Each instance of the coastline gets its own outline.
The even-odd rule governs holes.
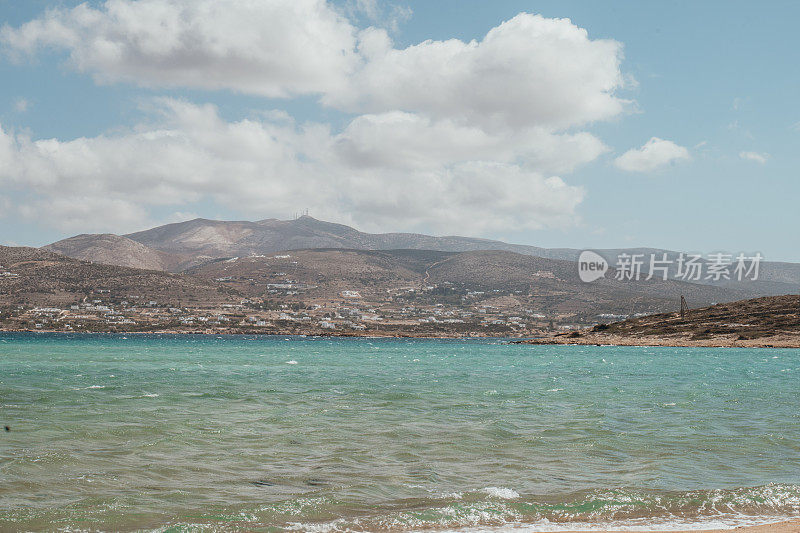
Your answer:
[[[466,339],[504,339],[517,344],[524,339],[529,339],[529,336],[515,336],[484,334],[480,333],[459,335],[453,335],[432,333],[428,334],[406,333],[378,331],[366,333],[318,331],[301,332],[295,331],[272,331],[212,330],[189,330],[169,329],[146,331],[72,331],[45,329],[0,329],[0,334],[12,334],[16,333],[33,334],[52,334],[109,335],[183,335],[216,336],[222,335],[233,336],[283,336],[306,337],[353,338],[359,339],[382,338],[415,339],[451,339],[455,340]]]
[[[510,341],[516,344],[543,345],[573,345],[618,346],[661,347],[696,347],[719,348],[782,348],[795,349],[800,348],[800,335],[779,334],[771,337],[761,337],[753,339],[741,339],[736,335],[723,335],[702,339],[691,338],[687,336],[626,335],[588,332],[584,333],[575,332],[571,334],[553,335],[541,338]]]
[[[458,335],[431,333],[412,333],[377,331],[366,333],[319,331],[300,332],[296,331],[246,331],[232,329],[228,330],[190,330],[168,329],[145,331],[71,331],[44,329],[0,329],[0,334],[70,334],[93,335],[168,335],[227,336],[279,336],[368,339],[378,338],[463,340],[470,339],[492,339],[505,340],[510,344],[523,345],[606,346],[633,347],[676,347],[699,348],[745,348],[800,349],[800,335],[781,335],[743,340],[734,335],[721,336],[705,339],[695,339],[684,337],[635,335],[631,336],[593,332],[551,335],[540,337],[498,335],[475,333]]]

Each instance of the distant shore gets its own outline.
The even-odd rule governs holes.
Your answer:
[[[329,337],[334,338],[388,338],[451,339],[526,339],[530,336],[518,336],[498,335],[479,333],[460,334],[426,333],[411,333],[378,331],[362,333],[349,332],[313,331],[308,332],[290,331],[260,331],[238,330],[195,330],[161,329],[146,331],[108,331],[95,330],[89,331],[73,330],[33,329],[0,329],[0,334],[7,333],[63,334],[132,335],[196,335],[203,336],[236,335],[285,336]]]
[[[753,339],[742,339],[735,335],[722,335],[701,339],[691,338],[687,336],[667,336],[614,334],[598,332],[574,332],[570,334],[549,335],[545,337],[533,339],[526,339],[512,342],[518,344],[543,345],[596,345],[658,347],[708,347],[771,348],[800,348],[800,335],[780,334],[769,337],[761,337]]]
[[[320,331],[307,332],[285,331],[209,330],[195,330],[163,329],[147,331],[74,331],[39,329],[0,329],[0,334],[5,333],[126,335],[188,335],[209,336],[232,335],[288,336],[343,338],[454,339],[506,339],[510,344],[529,345],[617,346],[646,347],[693,347],[726,348],[777,348],[800,349],[800,334],[794,335],[784,334],[754,339],[741,339],[734,335],[717,336],[705,339],[695,339],[684,337],[641,335],[623,335],[588,331],[545,335],[540,337],[496,335],[477,333],[464,334],[422,333],[413,333],[376,331],[367,333]]]

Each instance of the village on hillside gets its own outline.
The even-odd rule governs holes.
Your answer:
[[[208,280],[206,291],[217,290],[213,298],[182,292],[167,284],[160,297],[149,287],[110,281],[127,279],[122,275],[102,279],[79,288],[66,286],[36,288],[31,276],[49,276],[41,267],[31,270],[31,265],[45,262],[25,261],[17,264],[27,267],[18,272],[12,266],[0,268],[0,330],[12,331],[230,333],[273,334],[422,336],[503,336],[522,337],[541,332],[570,330],[585,326],[587,322],[571,313],[554,313],[527,305],[532,299],[520,290],[484,289],[458,286],[450,282],[425,284],[386,284],[362,283],[349,287],[343,281],[314,285],[282,271],[270,272],[266,279],[258,280],[254,274],[218,276]],[[63,263],[71,268],[124,270],[65,258]],[[159,283],[185,280],[181,275],[159,274]],[[287,264],[296,263],[289,254],[270,257]],[[608,321],[626,317],[608,313],[593,318]],[[49,274],[50,278],[67,277],[63,265],[57,274]],[[51,257],[47,257],[50,270],[55,268]],[[226,260],[227,265],[235,265],[236,260]]]
[[[448,336],[523,336],[552,329],[568,330],[582,326],[568,321],[568,317],[549,317],[532,309],[510,309],[486,303],[471,303],[468,299],[460,305],[412,303],[418,290],[406,289],[385,302],[367,302],[357,290],[343,290],[335,301],[304,302],[296,297],[304,290],[287,281],[284,287],[271,287],[269,298],[244,298],[234,303],[197,307],[177,307],[131,294],[117,295],[108,290],[101,289],[75,303],[59,306],[17,305],[0,309],[0,329],[10,331],[215,333],[347,335]],[[421,290],[423,294],[433,292],[439,287],[431,286]],[[287,303],[279,303],[282,298],[288,298]],[[483,296],[477,293],[472,298]]]

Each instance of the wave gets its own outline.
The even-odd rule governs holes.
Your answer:
[[[800,517],[800,486],[772,484],[758,487],[724,490],[660,493],[632,490],[600,490],[558,497],[525,495],[504,487],[488,487],[470,491],[433,494],[429,497],[390,501],[370,505],[364,502],[320,496],[295,497],[273,503],[214,509],[207,512],[189,512],[183,517],[177,515],[152,531],[207,531],[282,530],[324,533],[357,532],[500,532],[518,533],[584,531],[667,531],[725,529],[774,523]],[[67,517],[56,509],[0,510],[0,523],[13,524],[18,530],[38,529],[30,525],[57,522],[68,525],[74,519],[81,528],[99,519],[96,511],[71,508]],[[272,482],[252,482],[254,491],[273,486]],[[109,527],[101,521],[93,529],[136,529],[132,527]],[[136,520],[147,514],[138,512]]]
[[[489,531],[506,532],[613,531],[664,531],[724,529],[773,523],[800,517],[800,485],[775,485],[726,490],[661,493],[626,490],[595,491],[581,495],[563,498],[521,496],[511,488],[487,487],[474,492],[458,493],[458,497],[444,498],[429,506],[418,502],[413,508],[348,519],[340,518],[325,522],[289,522],[283,526],[290,530],[329,533],[344,531]]]

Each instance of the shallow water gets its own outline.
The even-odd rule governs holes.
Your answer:
[[[554,346],[519,346],[484,340],[405,340],[263,337],[19,335],[0,334],[0,425],[9,425],[12,431],[0,433],[0,529],[205,530],[388,530],[496,528],[539,530],[737,525],[800,516],[800,350]]]

